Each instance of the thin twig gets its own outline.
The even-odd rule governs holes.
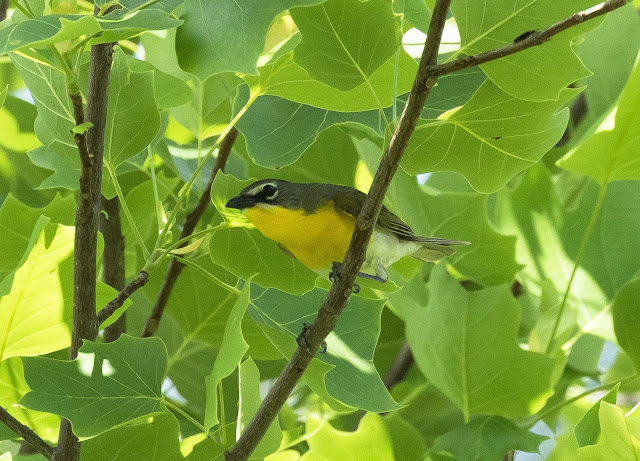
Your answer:
[[[403,380],[413,364],[414,360],[409,344],[405,343],[398,353],[391,367],[383,380],[385,386],[388,390],[392,389],[394,385]]]
[[[147,283],[149,279],[149,273],[143,270],[139,273],[137,277],[122,290],[118,294],[114,299],[109,302],[106,306],[97,313],[96,318],[96,322],[98,326],[106,320],[119,308],[120,308],[127,299],[136,291]]]
[[[232,128],[222,141],[216,161],[207,186],[203,192],[197,204],[191,212],[186,216],[179,239],[183,239],[191,235],[211,200],[210,193],[213,182],[218,172],[224,169],[234,143],[237,137],[238,133],[237,129]],[[161,287],[149,317],[141,333],[141,337],[149,337],[154,335],[157,330],[159,323],[169,299],[170,295],[177,280],[185,265],[174,257],[170,262]],[[186,242],[180,246],[186,246]]]
[[[54,460],[54,448],[52,447],[32,430],[27,426],[23,424],[10,414],[2,407],[0,407],[0,421],[15,433],[21,437],[35,449],[49,460]]]
[[[451,0],[437,0],[434,9],[425,45],[415,80],[401,117],[387,149],[381,161],[368,195],[363,205],[345,258],[334,277],[334,282],[329,293],[314,322],[302,333],[299,346],[236,444],[225,456],[225,461],[234,461],[247,460],[282,407],[326,336],[333,330],[342,311],[352,291],[356,275],[365,258],[366,248],[381,209],[383,199],[415,127],[425,101],[436,81],[428,75],[427,68],[436,64],[442,32]]]
[[[428,69],[430,75],[434,77],[440,77],[464,69],[480,65],[487,62],[496,60],[544,43],[557,34],[565,30],[580,24],[586,21],[603,15],[627,4],[631,0],[611,0],[577,13],[546,28],[539,31],[535,31],[527,35],[523,38],[503,47],[498,48],[485,52],[470,56],[466,56],[450,62],[438,65],[434,65]]]

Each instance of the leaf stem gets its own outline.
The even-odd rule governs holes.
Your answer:
[[[549,340],[546,351],[547,354],[550,354],[553,348],[556,334],[558,333],[559,326],[566,307],[568,298],[575,276],[580,265],[586,249],[587,244],[596,222],[606,194],[607,188],[607,183],[603,183],[600,187],[598,196],[588,224],[585,230],[580,246],[576,255],[574,264],[557,316]]]
[[[218,381],[218,391],[219,397],[218,397],[220,412],[219,436],[222,445],[226,446],[227,442],[226,427],[226,421],[224,399],[224,393],[223,388],[222,381]]]
[[[240,290],[222,281],[210,273],[204,268],[191,260],[176,256],[173,257],[185,265],[193,267],[208,278],[214,283],[233,294],[238,295],[240,294]]]
[[[159,196],[156,176],[152,150],[151,149],[151,145],[147,146],[147,147],[151,178],[154,196],[155,208],[157,224],[159,233],[163,226],[162,221],[162,217],[160,216],[160,212],[162,205],[160,201]]]
[[[105,161],[104,164],[111,178],[122,206],[122,208],[132,229],[138,244],[141,248],[146,261],[147,259],[148,261],[151,255],[146,247],[133,217],[125,200],[123,192],[120,186],[115,172],[113,166],[109,162]]]
[[[173,403],[165,397],[163,397],[163,402],[166,406],[175,411],[181,415],[195,426],[202,432],[208,436],[204,426],[183,410],[177,405]]]

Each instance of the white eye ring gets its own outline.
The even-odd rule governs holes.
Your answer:
[[[267,199],[271,199],[275,198],[278,194],[279,192],[277,188],[274,184],[270,183],[266,183],[262,188],[262,191]]]

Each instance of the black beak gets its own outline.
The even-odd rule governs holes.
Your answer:
[[[250,208],[255,205],[255,198],[239,195],[232,198],[226,203],[226,208],[232,208],[241,210],[243,209]]]

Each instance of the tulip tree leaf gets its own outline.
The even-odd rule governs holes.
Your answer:
[[[317,355],[317,359],[334,366],[326,375],[325,382],[330,395],[344,404],[374,412],[390,411],[399,407],[389,394],[372,363],[373,355],[380,330],[380,314],[383,304],[383,300],[371,300],[360,297],[352,297],[339,320],[335,330],[327,338],[327,353]],[[271,289],[254,298],[249,310],[253,318],[294,338],[298,337],[303,327],[303,323],[312,323],[327,294],[324,290],[316,289],[301,296],[292,295]],[[367,389],[366,393],[359,392],[362,389]]]
[[[205,416],[205,428],[207,432],[219,422],[217,413],[218,409],[218,386],[221,380],[229,375],[239,366],[242,359],[249,347],[243,336],[241,327],[243,318],[249,302],[250,286],[250,280],[249,280],[238,297],[232,309],[227,321],[222,342],[211,373],[206,379],[207,397]]]
[[[617,459],[624,460],[634,460],[640,458],[640,426],[637,421],[637,415],[625,418],[623,410],[615,405],[601,401],[599,413],[601,431],[599,440],[596,444],[580,447],[577,452],[577,459],[588,461],[595,461],[611,459],[612,455]],[[633,417],[636,421],[630,421]]]
[[[601,184],[606,184],[615,180],[640,179],[640,158],[637,153],[640,148],[640,133],[637,128],[640,123],[640,115],[637,108],[640,103],[640,65],[636,65],[616,104],[588,139],[557,162],[559,166],[568,170],[587,175],[597,180]]]
[[[302,67],[308,71],[310,76],[317,80],[344,91],[352,89],[366,82],[377,69],[394,54],[399,45],[400,33],[396,17],[393,12],[391,3],[384,0],[373,0],[366,2],[355,0],[330,0],[325,3],[312,7],[291,9],[291,15],[301,32],[302,40],[294,52],[294,60]]]
[[[316,5],[324,0],[272,0],[265,2],[258,0],[221,0],[211,3],[200,0],[186,0],[181,11],[181,17],[184,22],[177,30],[176,39],[176,50],[180,67],[203,81],[212,74],[230,71],[248,74],[257,74],[257,60],[264,46],[268,28],[272,21],[280,12],[299,5]],[[242,31],[242,39],[238,37],[238,31]]]
[[[507,94],[490,81],[486,81],[476,92],[470,101],[460,108],[442,115],[439,119],[419,121],[402,161],[402,168],[410,174],[438,171],[455,171],[464,175],[474,189],[484,193],[494,192],[504,185],[516,174],[537,162],[563,135],[568,119],[568,110],[561,110],[567,101],[581,90],[569,89],[563,90],[560,100],[537,102],[521,100]]]
[[[576,425],[574,429],[574,433],[579,447],[596,444],[600,435],[601,431],[599,415],[601,403],[604,402],[616,405],[617,397],[619,386],[619,382],[601,399],[589,409]]]
[[[153,72],[130,72],[124,52],[119,47],[114,49],[114,60],[110,83],[105,139],[104,160],[114,168],[129,158],[137,154],[148,145],[155,137],[160,127],[160,116],[155,101],[153,90]]]
[[[72,361],[64,361],[41,357],[23,358],[26,382],[32,390],[21,399],[20,404],[28,408],[57,414],[70,420],[75,434],[81,437],[92,437],[103,433],[112,428],[144,416],[163,412],[161,388],[167,364],[167,352],[164,343],[158,338],[134,338],[125,334],[112,343],[97,343],[86,340],[80,350],[79,357]]]
[[[640,371],[640,337],[638,330],[638,299],[640,299],[640,279],[636,278],[623,286],[617,294],[613,303],[613,313],[614,329],[618,343],[631,359],[635,365],[636,369]]]
[[[517,343],[517,333],[519,322],[519,307],[507,286],[492,287],[469,293],[445,272],[444,266],[439,265],[431,273],[429,300],[426,307],[420,310],[412,309],[406,314],[407,338],[419,368],[429,381],[452,400],[462,411],[466,418],[478,414],[503,416],[508,418],[525,416],[539,411],[553,392],[553,372],[556,360],[541,354],[522,350]]]
[[[449,59],[454,59],[461,54],[472,55],[510,44],[525,31],[542,29],[594,5],[588,0],[578,0],[570,2],[557,2],[553,0],[536,0],[524,3],[513,0],[505,1],[489,5],[483,0],[463,0],[452,2],[451,9],[459,29],[462,43],[460,49]],[[561,94],[568,85],[590,74],[571,47],[572,40],[578,35],[596,26],[598,22],[588,21],[583,25],[564,31],[543,44],[480,66],[490,79],[504,91],[515,97],[535,101],[562,99]]]

